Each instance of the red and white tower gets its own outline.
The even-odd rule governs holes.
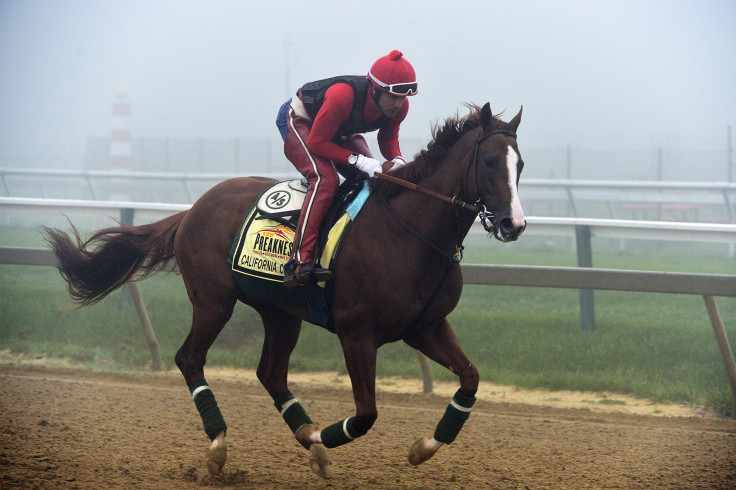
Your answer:
[[[130,128],[131,106],[130,102],[127,100],[128,96],[126,91],[121,90],[117,92],[115,100],[112,105],[112,113],[110,147],[110,170],[115,171],[131,171],[131,155],[132,137]],[[129,182],[120,181],[118,186],[111,192],[110,199],[116,201],[126,201],[130,199],[130,193],[128,189]]]

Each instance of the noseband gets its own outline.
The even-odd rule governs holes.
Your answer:
[[[478,150],[481,143],[492,136],[501,134],[516,139],[517,136],[515,132],[508,130],[494,130],[484,135],[482,127],[479,133],[475,140],[471,157],[468,163],[463,181],[463,185],[465,188],[470,171],[471,166],[475,165],[475,189],[478,196],[474,205],[468,205],[459,199],[456,200],[464,205],[459,206],[468,209],[469,211],[476,212],[481,223],[484,228],[489,235],[495,233],[495,226],[496,216],[486,208],[481,199],[478,182]],[[454,203],[457,198],[453,198]]]

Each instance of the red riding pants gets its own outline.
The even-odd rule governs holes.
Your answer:
[[[339,176],[332,161],[318,156],[309,151],[307,143],[312,126],[312,121],[306,118],[295,115],[293,110],[289,108],[287,118],[288,134],[284,142],[284,154],[288,159],[307,180],[309,185],[296,231],[295,243],[293,257],[299,263],[313,262],[315,245],[318,239],[321,224],[331,204],[339,184]],[[372,153],[362,135],[352,135],[344,141],[340,141],[339,145],[353,152],[372,157]]]

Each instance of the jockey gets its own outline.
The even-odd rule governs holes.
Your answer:
[[[408,112],[409,104],[406,97],[417,93],[417,83],[414,68],[397,49],[373,63],[367,76],[340,76],[308,83],[301,87],[296,94],[281,106],[276,123],[283,139],[285,155],[306,179],[309,185],[296,231],[294,250],[291,259],[285,266],[284,285],[295,286],[310,279],[321,282],[330,279],[332,273],[315,262],[314,251],[322,222],[331,204],[340,181],[336,167],[352,165],[372,177],[378,172],[405,164],[398,141],[399,127]],[[380,151],[387,161],[383,164],[374,158],[362,133],[376,131]]]

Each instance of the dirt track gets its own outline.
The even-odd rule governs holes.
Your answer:
[[[252,378],[208,377],[228,423],[229,460],[221,477],[208,476],[202,460],[208,443],[195,408],[182,381],[175,374],[147,375],[114,374],[0,364],[0,488],[195,488],[212,487],[255,488],[736,488],[736,422],[727,418],[646,416],[501,403],[480,399],[458,440],[416,469],[405,461],[410,444],[419,437],[431,435],[449,400],[446,396],[387,393],[379,394],[379,420],[367,437],[331,452],[337,478],[324,481],[309,472],[306,452],[298,445],[263,390]],[[315,421],[325,424],[344,418],[353,412],[351,393],[345,388],[294,382],[292,388]]]

